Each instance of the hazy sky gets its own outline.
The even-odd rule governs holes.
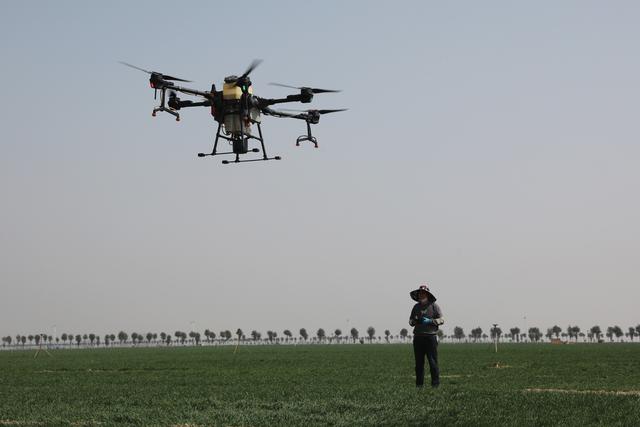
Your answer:
[[[51,332],[88,333],[242,329],[308,331],[375,327],[379,332],[406,327],[411,304],[408,292],[426,281],[437,296],[446,317],[445,329],[502,326],[623,326],[640,324],[640,201],[639,197],[640,3],[633,1],[579,1],[341,2],[168,2],[4,1],[0,18],[1,103],[0,109],[0,334]],[[189,86],[205,90],[230,74],[241,74],[254,57],[265,60],[252,76],[256,95],[274,97],[292,93],[269,82],[343,89],[341,94],[317,95],[313,107],[351,109],[347,112],[325,116],[314,130],[321,148],[293,146],[305,123],[266,117],[263,128],[271,155],[282,155],[283,161],[224,166],[218,158],[197,159],[196,152],[210,150],[216,125],[205,108],[184,110],[180,124],[167,115],[150,116],[155,103],[146,75],[116,63],[121,60],[195,81]]]

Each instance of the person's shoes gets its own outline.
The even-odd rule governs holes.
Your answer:
[[[431,387],[434,388],[434,389],[439,387],[439,383],[434,383],[436,384],[432,384]]]

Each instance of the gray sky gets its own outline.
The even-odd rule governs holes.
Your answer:
[[[5,1],[0,16],[0,52],[3,86],[0,107],[0,335],[41,332],[102,333],[190,330],[255,329],[326,330],[373,327],[395,333],[406,324],[411,303],[408,292],[426,281],[437,296],[447,319],[445,331],[500,323],[504,328],[577,324],[582,327],[638,324],[640,264],[639,135],[640,5],[635,1],[455,2],[249,2],[246,10],[228,2],[55,2]],[[295,138],[305,130],[302,122],[266,118],[263,128],[270,153],[285,160],[223,167],[217,158],[197,159],[195,153],[210,150],[216,124],[204,108],[184,111],[180,124],[167,115],[150,118],[155,103],[145,75],[117,64],[118,60],[194,80],[189,86],[206,90],[229,74],[240,74],[255,57],[265,61],[252,75],[256,95],[274,97],[291,93],[268,82],[345,89],[341,94],[316,96],[313,107],[349,107],[349,112],[325,116],[315,130],[321,148],[294,147]]]

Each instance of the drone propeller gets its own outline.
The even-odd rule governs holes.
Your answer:
[[[141,68],[131,64],[121,61],[118,62],[133,69],[134,69],[145,72],[146,73],[152,75],[157,74],[155,75],[160,75],[162,79],[167,80],[171,80],[185,82],[192,82],[189,80],[187,80],[172,76],[163,74],[158,72],[150,71]]]
[[[248,82],[250,85],[250,81],[248,78],[249,74],[263,61],[259,59],[254,59],[245,72],[239,77],[235,78],[235,82],[232,83],[236,86],[245,86]],[[235,77],[236,76],[231,76],[230,79]]]
[[[346,111],[349,109],[322,109],[318,110],[314,109],[305,110],[291,109],[279,109],[282,111],[289,111],[307,113],[314,114],[316,113],[321,115],[324,114],[332,113],[337,112]]]
[[[322,93],[334,93],[341,92],[341,90],[334,90],[324,89],[305,87],[296,87],[294,86],[277,83],[270,83],[270,85],[288,88],[295,89],[297,89],[305,91],[305,90],[315,94]]]
[[[260,59],[254,59],[243,75],[240,76],[238,80],[241,80],[246,78],[256,67],[262,63],[262,60]]]

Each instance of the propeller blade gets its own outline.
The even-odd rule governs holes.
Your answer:
[[[321,88],[300,87],[296,87],[294,86],[277,83],[269,83],[270,85],[288,88],[302,90],[308,90],[315,94],[320,93],[334,93],[341,92],[341,90],[319,89]]]
[[[248,68],[245,72],[245,73],[240,76],[238,80],[241,80],[245,78],[259,65],[263,62],[261,59],[254,59]]]
[[[121,64],[137,70],[142,71],[149,74],[152,74],[152,72],[141,68],[136,66],[122,61],[117,61]]]
[[[185,82],[192,82],[189,80],[187,80],[171,76],[167,75],[162,75],[162,78],[166,80],[171,80]]]
[[[332,90],[326,89],[310,88],[311,90],[314,94],[323,93],[337,93],[342,91],[340,90]]]
[[[337,112],[347,111],[349,109],[325,109],[316,111],[320,114],[325,114]]]
[[[289,109],[283,108],[279,110],[282,111],[290,111],[294,112],[311,113],[325,114],[344,111],[346,111],[349,109],[323,109],[319,110],[313,109],[306,110],[294,109]]]
[[[192,82],[189,80],[187,80],[167,75],[163,75],[162,73],[150,71],[144,69],[128,63],[121,61],[118,62],[121,63],[121,64],[137,70],[142,71],[148,74],[157,74],[161,76],[165,80],[171,80],[185,82]]]
[[[272,83],[274,82],[268,84],[270,85],[282,87],[294,89],[301,89],[301,88],[288,85],[277,83]]]

